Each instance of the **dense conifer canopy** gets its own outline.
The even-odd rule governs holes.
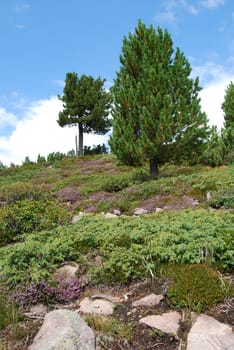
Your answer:
[[[140,20],[134,34],[130,33],[128,37],[124,37],[120,61],[121,65],[112,89],[114,103],[113,108],[113,132],[110,142],[111,149],[122,163],[135,165],[149,159],[151,175],[157,176],[158,165],[169,160],[178,160],[189,159],[194,161],[202,151],[208,134],[207,117],[201,110],[198,94],[200,90],[198,78],[193,80],[190,76],[191,70],[189,62],[178,48],[174,52],[172,39],[167,30],[163,31],[159,26],[156,31],[151,24],[148,29]]]
[[[96,134],[104,134],[110,129],[110,121],[108,117],[111,99],[109,93],[104,88],[104,82],[106,81],[99,78],[95,80],[92,76],[81,75],[80,77],[75,73],[66,73],[65,88],[64,86],[63,96],[57,96],[63,103],[63,110],[59,112],[58,124],[62,127],[68,125],[78,125],[79,133],[79,153],[83,155],[83,133],[88,133],[93,132]]]

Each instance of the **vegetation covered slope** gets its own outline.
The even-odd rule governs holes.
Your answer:
[[[1,257],[3,270],[6,269],[9,281],[21,282],[22,278],[35,279],[49,275],[58,265],[67,260],[84,258],[90,249],[94,255],[102,255],[104,259],[103,271],[96,274],[106,280],[113,278],[117,282],[128,282],[145,274],[147,269],[142,265],[142,256],[156,264],[165,263],[197,263],[209,260],[220,264],[223,269],[230,269],[233,265],[233,245],[234,169],[233,165],[218,168],[179,166],[168,165],[162,168],[160,180],[152,180],[147,177],[147,171],[143,168],[134,168],[118,165],[113,155],[87,157],[70,158],[51,164],[29,164],[16,168],[3,169],[0,174],[0,198],[1,202],[0,215],[0,242],[1,246],[19,241],[19,244],[2,249]],[[94,214],[115,210],[119,210],[123,216],[109,221],[98,215],[92,215],[82,218],[81,223],[71,224],[72,217],[81,211]],[[131,217],[137,207],[145,208],[151,215],[135,218]],[[118,257],[122,255],[121,272],[115,275],[111,269]],[[164,209],[161,213],[153,213],[157,210]],[[35,267],[33,261],[37,261]]]
[[[164,165],[160,170],[161,177],[156,180],[149,179],[147,169],[118,165],[113,155],[100,156],[66,157],[60,161],[37,164],[30,163],[22,166],[2,169],[0,174],[0,333],[7,330],[10,324],[11,330],[18,329],[20,316],[10,300],[14,299],[21,308],[26,309],[39,301],[51,305],[57,302],[69,302],[79,295],[80,291],[88,286],[111,285],[124,285],[148,277],[154,280],[161,277],[176,281],[169,289],[167,295],[172,306],[178,308],[187,308],[197,311],[205,310],[232,293],[227,283],[223,280],[222,273],[233,273],[234,259],[234,218],[233,214],[234,202],[234,166],[230,165],[217,168]],[[79,266],[77,277],[69,286],[61,281],[55,285],[52,277],[55,270],[62,265],[71,261]],[[102,214],[115,211],[121,212],[120,216],[109,219]],[[144,208],[149,214],[138,216],[134,215],[136,208]],[[77,222],[72,224],[72,218],[77,215],[81,219]]]

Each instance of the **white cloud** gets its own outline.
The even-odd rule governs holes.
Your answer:
[[[15,28],[21,30],[25,29],[25,25],[21,24],[15,24]]]
[[[207,115],[211,125],[217,125],[219,131],[223,125],[224,118],[223,113],[221,106],[223,102],[226,89],[230,82],[234,80],[234,71],[226,70],[223,66],[215,64],[214,62],[208,62],[200,66],[195,66],[193,69],[193,75],[199,76],[200,80],[200,84],[203,88],[200,93],[201,100],[201,104],[203,111],[205,111]]]
[[[14,126],[17,120],[16,116],[12,113],[7,112],[5,109],[0,107],[0,127],[7,126]]]
[[[188,10],[191,14],[196,15],[198,14],[198,10],[194,5],[188,4],[187,9],[188,7]]]
[[[161,12],[156,15],[154,19],[158,22],[161,23],[175,23],[177,19],[176,18],[175,14],[171,11],[168,10],[168,11]]]
[[[227,71],[225,67],[212,61],[209,61],[198,66],[194,63],[192,74],[194,76],[198,76],[203,86],[208,84],[210,82],[215,82],[221,79],[222,80],[229,77],[230,75],[230,71]]]
[[[154,20],[158,21],[160,23],[176,24],[181,18],[181,9],[183,9],[187,12],[193,15],[197,15],[198,13],[198,8],[193,4],[186,0],[168,0],[164,2],[163,3],[163,10],[155,15]]]
[[[51,97],[50,99],[37,101],[32,104],[25,110],[24,117],[16,123],[15,129],[9,137],[0,137],[0,160],[5,164],[9,164],[12,162],[20,165],[27,155],[31,160],[36,161],[38,154],[46,156],[52,152],[58,151],[66,153],[70,150],[75,148],[75,141],[76,127],[69,127],[61,128],[57,123],[58,113],[62,108],[62,103],[55,97]],[[90,135],[84,134],[84,144],[88,146],[105,143],[107,140],[107,136],[88,134]],[[10,114],[3,110],[4,118],[5,118]]]
[[[30,5],[26,3],[20,2],[18,3],[14,6],[14,11],[19,13],[22,12],[26,11],[30,9]]]
[[[210,9],[216,8],[221,5],[224,5],[225,1],[226,0],[205,0],[200,2],[203,7]]]

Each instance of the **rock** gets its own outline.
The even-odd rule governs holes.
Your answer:
[[[207,191],[206,196],[207,201],[210,201],[212,198],[211,194],[212,193],[208,192]]]
[[[144,297],[132,303],[133,307],[144,306],[154,306],[159,304],[164,298],[164,296],[162,295],[151,294],[149,295]]]
[[[105,300],[91,300],[87,297],[80,302],[80,307],[79,311],[83,313],[90,314],[91,314],[112,315],[114,310],[114,305],[112,302]]]
[[[107,218],[114,218],[119,217],[115,214],[111,213],[108,213],[104,214],[104,217]]]
[[[98,256],[95,256],[94,260],[95,264],[95,266],[101,266],[103,264],[103,260],[101,256],[100,255],[96,255]]]
[[[46,315],[47,311],[47,306],[43,304],[35,304],[37,305],[33,305],[30,309],[30,314],[32,314],[42,316]]]
[[[65,265],[61,267],[54,272],[53,277],[58,280],[59,279],[68,279],[74,277],[76,277],[76,273],[78,269],[77,263],[76,266],[69,265]]]
[[[161,315],[152,315],[141,318],[139,322],[147,325],[153,328],[159,329],[160,330],[165,333],[170,333],[177,334],[177,333],[179,329],[179,321],[181,320],[181,316],[179,312],[173,311],[171,312],[165,313]]]
[[[95,337],[93,332],[87,325],[84,321],[78,314],[78,313],[67,310],[54,310],[56,311],[49,312],[46,316],[43,325],[34,339],[32,344],[29,348],[29,350],[95,350]]]
[[[204,314],[200,314],[191,329],[188,335],[187,342],[187,350],[230,350],[234,349],[234,335],[232,331],[232,327],[224,324],[218,321],[211,317]]]
[[[121,299],[121,298],[105,294],[95,294],[91,296],[91,299],[104,299],[113,303],[119,303],[124,300]]]
[[[147,214],[148,212],[146,209],[142,208],[136,208],[134,212],[134,215],[138,215]]]
[[[113,212],[114,215],[120,216],[121,214],[120,210],[116,209],[114,209]]]
[[[73,217],[71,222],[74,223],[75,223],[80,220],[81,220],[82,217],[86,215],[85,214],[84,212],[79,212],[79,214],[74,216],[75,217]]]
[[[162,208],[158,208],[158,206],[155,210],[155,213],[157,213],[165,210]]]

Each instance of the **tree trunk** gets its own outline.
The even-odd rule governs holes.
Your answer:
[[[80,156],[84,155],[83,144],[83,127],[82,123],[78,123],[79,137],[79,154]]]
[[[154,179],[158,178],[159,172],[158,162],[157,157],[154,157],[150,158],[150,174],[151,178],[155,178]]]
[[[78,149],[78,144],[77,135],[75,135],[75,144],[76,152],[76,156],[80,155],[79,154]]]

